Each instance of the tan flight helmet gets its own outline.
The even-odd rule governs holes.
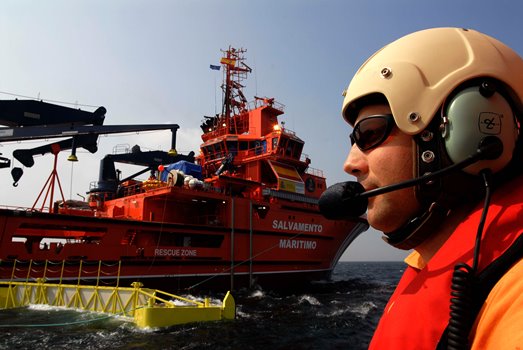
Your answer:
[[[494,38],[474,30],[455,28],[435,28],[416,32],[403,37],[382,48],[369,58],[357,71],[344,95],[342,115],[353,127],[361,99],[372,94],[382,94],[387,99],[398,128],[407,134],[416,135],[426,129],[436,115],[441,115],[444,122],[442,135],[447,153],[452,162],[457,163],[475,152],[481,139],[489,135],[499,137],[503,144],[503,154],[494,160],[484,160],[466,168],[466,172],[474,174],[487,167],[495,173],[504,167],[512,158],[518,135],[518,124],[514,114],[523,112],[523,59],[509,47]],[[503,87],[503,93],[481,89],[481,86],[472,87],[467,83],[473,81],[481,82],[481,78],[499,82]]]

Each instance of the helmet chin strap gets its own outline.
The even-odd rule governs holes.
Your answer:
[[[436,231],[438,230],[441,224],[449,214],[450,210],[434,202],[429,208],[420,215],[411,220],[397,230],[385,234],[382,238],[389,244],[399,249],[407,250],[412,249],[419,245],[423,242]]]
[[[483,198],[485,193],[485,187],[482,185],[481,178],[461,172],[447,174],[438,185],[439,195],[433,197],[425,193],[425,197],[420,197],[421,192],[417,191],[417,195],[422,205],[421,211],[400,228],[392,232],[386,233],[383,239],[388,243],[397,248],[407,250],[414,248],[420,244],[433,234],[437,232],[456,208],[460,208],[465,205],[473,205]],[[429,193],[436,193],[431,190]]]

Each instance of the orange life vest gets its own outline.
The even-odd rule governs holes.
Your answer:
[[[435,349],[449,321],[451,281],[454,266],[462,261],[472,266],[475,238],[482,211],[482,204],[471,213],[469,217],[456,228],[454,232],[423,269],[419,270],[411,267],[406,269],[396,289],[385,308],[370,345],[369,349]],[[494,192],[485,224],[478,268],[481,271],[505,252],[523,232],[523,221],[521,216],[523,211],[523,187],[520,179]]]

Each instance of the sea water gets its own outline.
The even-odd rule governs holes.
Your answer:
[[[237,306],[237,316],[235,320],[192,324],[160,329],[139,330],[127,318],[42,306],[0,311],[0,349],[210,349],[366,349],[384,307],[405,268],[404,262],[341,262],[337,266],[330,281],[314,282],[308,289],[284,294],[265,290],[242,290],[233,292]],[[222,301],[223,293],[210,296],[217,303]]]

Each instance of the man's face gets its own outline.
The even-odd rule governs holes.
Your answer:
[[[349,153],[344,165],[344,171],[356,177],[366,190],[369,190],[412,179],[414,174],[413,165],[413,156],[414,144],[412,136],[403,133],[395,125],[388,136],[377,146],[364,151],[354,144]],[[414,188],[407,188],[369,198],[367,217],[369,223],[372,227],[385,233],[391,232],[399,228],[417,213],[419,209],[419,204],[415,196]],[[391,114],[390,106],[381,104],[366,106],[360,110],[355,125],[370,116]]]

